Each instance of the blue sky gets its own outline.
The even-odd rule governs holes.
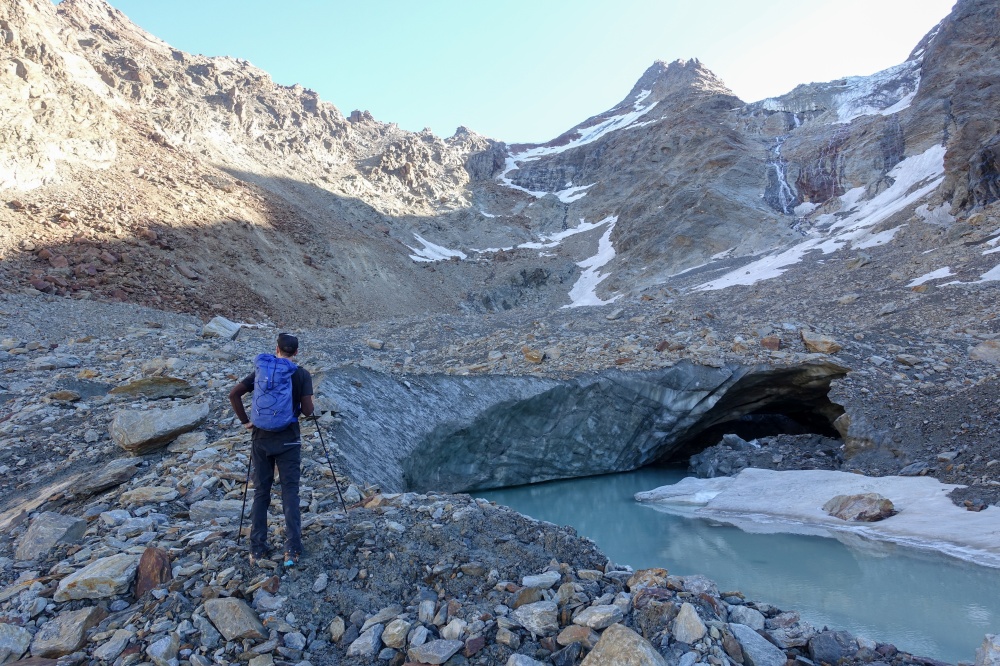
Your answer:
[[[459,125],[507,142],[546,142],[582,120],[618,104],[652,61],[698,58],[746,102],[786,92],[799,83],[868,74],[902,62],[922,36],[949,12],[954,0],[572,0],[507,0],[500,2],[437,0],[286,0],[280,3],[263,0],[109,0],[137,24],[177,48],[188,52],[246,58],[284,86],[299,83],[336,105],[345,115],[354,109],[367,109],[378,119],[415,131],[429,126],[438,136],[450,136]]]

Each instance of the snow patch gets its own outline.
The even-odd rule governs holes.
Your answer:
[[[920,81],[920,60],[916,60],[903,63],[866,77],[849,77],[845,79],[847,90],[834,96],[833,101],[838,118],[837,122],[843,124],[865,115],[891,115],[908,107],[912,101]]]
[[[566,189],[554,193],[557,198],[562,202],[568,204],[583,198],[588,193],[585,191],[594,186],[597,183],[581,186],[574,186],[570,183],[568,183]]]
[[[412,260],[418,262],[429,262],[444,261],[456,258],[463,260],[467,260],[467,255],[460,251],[456,250],[452,250],[430,242],[425,239],[418,234],[414,233],[415,238],[425,247],[419,249],[406,245],[414,254],[409,255]]]
[[[905,225],[886,230],[876,234],[871,235],[867,238],[863,240],[856,240],[850,245],[855,249],[865,249],[885,244],[892,240],[897,232]]]
[[[617,216],[608,216],[593,226],[607,225],[607,229],[600,239],[597,254],[576,264],[584,269],[577,281],[569,292],[571,303],[562,308],[571,308],[589,306],[599,306],[611,303],[618,299],[621,295],[616,295],[607,301],[598,297],[596,293],[596,287],[611,274],[601,274],[599,270],[612,261],[616,254],[610,237],[617,221]]]
[[[905,286],[909,288],[915,287],[923,284],[929,281],[953,276],[955,274],[951,272],[950,267],[947,266],[925,274],[915,279]]]
[[[548,192],[530,190],[514,184],[508,174],[519,168],[520,163],[539,159],[544,156],[553,155],[594,142],[612,132],[636,125],[638,120],[654,108],[658,102],[643,106],[644,101],[651,94],[652,90],[642,90],[637,95],[633,105],[633,110],[623,114],[610,117],[593,126],[576,130],[577,137],[560,146],[540,146],[507,156],[505,163],[505,169],[498,179],[508,187],[524,192],[538,198],[544,197]]]
[[[807,253],[818,250],[828,255],[853,241],[863,244],[883,235],[879,233],[866,239],[869,228],[885,220],[934,191],[943,180],[945,146],[933,146],[921,154],[912,156],[899,163],[888,174],[894,181],[892,186],[869,200],[858,203],[865,188],[854,188],[841,196],[842,209],[851,214],[839,220],[832,214],[820,215],[816,226],[822,230],[813,231],[813,237],[779,253],[766,256],[728,273],[715,280],[697,286],[694,290],[703,291],[721,289],[736,285],[752,285],[759,281],[780,276],[791,266],[800,262]]]
[[[799,217],[804,217],[819,207],[819,204],[814,203],[810,202],[803,202],[794,208],[793,211],[794,214]]]

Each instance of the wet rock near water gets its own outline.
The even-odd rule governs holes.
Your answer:
[[[700,478],[713,478],[721,476],[734,476],[747,467],[777,470],[817,469],[830,470],[840,470],[844,462],[841,441],[819,435],[782,435],[761,437],[747,441],[735,434],[726,434],[720,442],[690,457],[689,473]]]

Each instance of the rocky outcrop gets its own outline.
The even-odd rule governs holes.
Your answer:
[[[209,408],[208,403],[193,403],[167,409],[152,409],[140,412],[124,410],[117,413],[111,425],[110,434],[115,443],[126,451],[136,456],[161,448],[178,436],[193,429],[208,416]]]

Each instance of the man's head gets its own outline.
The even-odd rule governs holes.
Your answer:
[[[279,333],[277,340],[277,355],[288,358],[292,357],[297,353],[298,347],[298,338],[288,333]]]

